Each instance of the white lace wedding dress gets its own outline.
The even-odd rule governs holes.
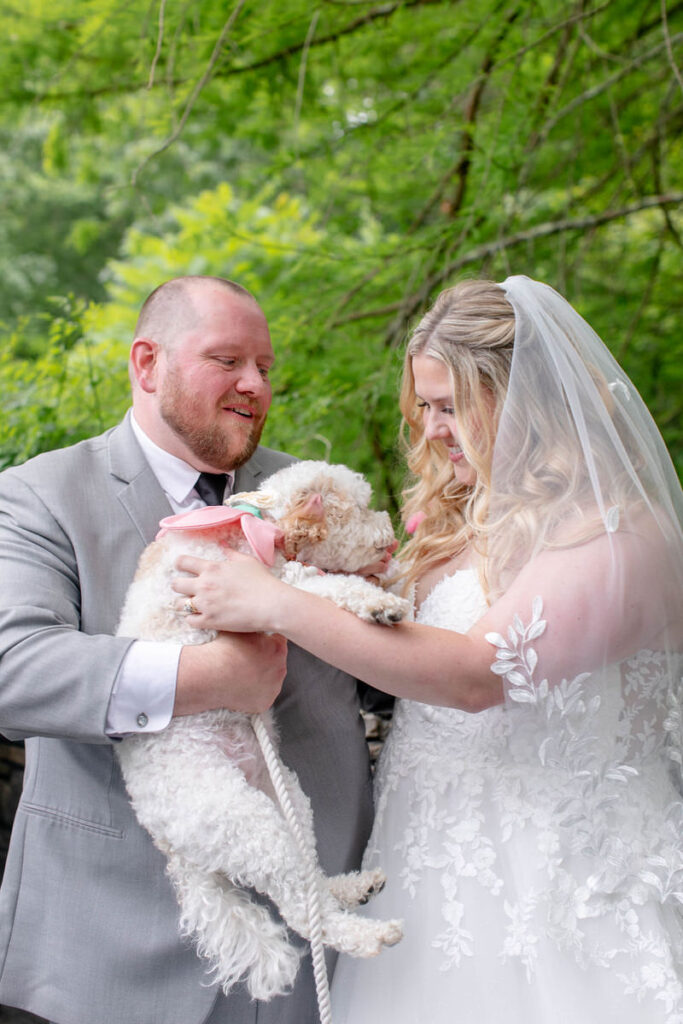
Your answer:
[[[366,909],[371,916],[403,918],[406,933],[400,944],[368,962],[341,956],[333,984],[334,1024],[681,1024],[683,1017],[681,982],[683,951],[683,837],[680,795],[673,785],[668,752],[680,742],[680,707],[670,706],[663,682],[667,676],[656,653],[646,651],[598,676],[580,676],[549,690],[534,680],[535,655],[530,647],[544,630],[539,599],[530,625],[516,618],[506,638],[497,637],[497,672],[508,678],[508,704],[475,715],[401,700],[378,770],[376,785],[377,816],[365,863],[382,865],[388,877],[386,889]],[[465,633],[486,608],[475,572],[462,570],[440,581],[422,604],[417,621]]]

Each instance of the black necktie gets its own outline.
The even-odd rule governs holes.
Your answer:
[[[195,489],[202,499],[209,505],[222,505],[226,486],[226,473],[217,474],[201,472],[195,484]]]

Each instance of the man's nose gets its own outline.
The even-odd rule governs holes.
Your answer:
[[[267,378],[264,377],[258,367],[247,365],[241,369],[238,378],[235,383],[235,388],[239,393],[248,394],[262,394],[268,387]]]

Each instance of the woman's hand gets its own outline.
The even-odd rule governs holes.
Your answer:
[[[225,561],[213,561],[185,555],[176,560],[176,569],[192,575],[176,577],[172,584],[174,590],[185,599],[179,599],[179,607],[187,611],[191,625],[201,628],[232,632],[267,632],[275,629],[274,618],[277,607],[279,589],[285,587],[255,558],[227,549]]]
[[[379,583],[379,577],[386,573],[390,565],[392,556],[398,547],[398,541],[394,540],[383,552],[378,560],[368,565],[355,570],[353,574],[365,577],[375,583]]]

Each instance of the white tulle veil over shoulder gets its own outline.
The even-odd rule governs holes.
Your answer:
[[[515,340],[508,389],[495,440],[488,525],[488,555],[501,598],[492,605],[497,627],[486,635],[497,651],[493,669],[505,680],[507,701],[512,710],[510,756],[526,759],[556,776],[555,827],[560,850],[581,857],[585,870],[577,881],[586,914],[619,897],[659,901],[679,916],[683,910],[683,730],[681,713],[683,624],[683,494],[661,435],[635,388],[587,322],[550,286],[516,275],[500,285],[515,312]]]
[[[683,493],[661,435],[635,388],[587,322],[552,288],[523,276],[513,276],[500,285],[515,312],[515,340],[507,394],[496,433],[487,526],[487,558],[496,591],[506,596],[493,607],[509,608],[511,594],[519,617],[531,612],[534,623],[530,634],[520,635],[517,618],[496,641],[499,653],[496,668],[508,682],[508,698],[522,704],[535,694],[546,675],[548,700],[573,671],[590,675],[648,652],[661,663],[662,700],[671,711],[656,723],[659,739],[668,745],[672,772],[680,771],[681,650],[683,638]],[[580,686],[599,701],[601,689],[587,677]],[[638,699],[632,691],[619,728],[626,732],[626,720]],[[522,658],[515,672],[511,649],[513,632]],[[569,607],[563,606],[562,593],[567,593]]]

